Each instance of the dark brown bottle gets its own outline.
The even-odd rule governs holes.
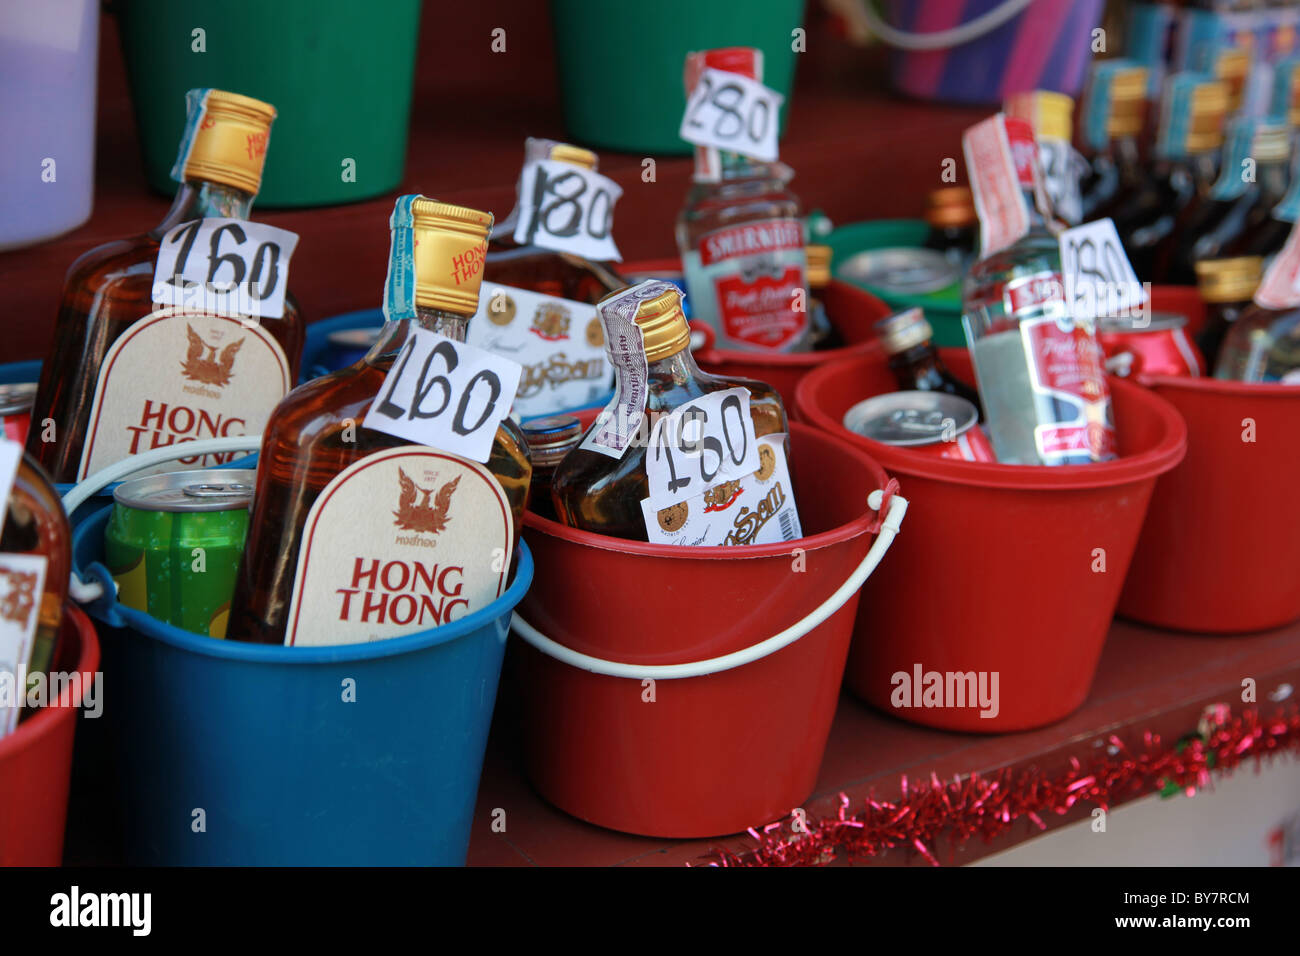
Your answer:
[[[1150,171],[1141,154],[1141,143],[1146,123],[1148,72],[1146,68],[1123,60],[1105,60],[1094,63],[1083,102],[1081,129],[1082,139],[1089,153],[1088,167],[1080,183],[1082,217],[1085,222],[1095,219],[1098,211],[1115,203],[1121,196],[1139,194],[1150,179]]]
[[[955,265],[964,270],[975,257],[978,241],[978,220],[973,199],[969,186],[952,186],[932,191],[928,196],[925,219],[929,227],[923,246],[941,253]]]
[[[982,421],[983,411],[978,392],[952,375],[945,366],[932,343],[932,330],[921,308],[912,308],[878,321],[875,326],[900,390],[911,391],[939,391],[966,399],[976,406]]]
[[[1232,325],[1251,304],[1262,275],[1262,259],[1258,257],[1236,257],[1232,258],[1200,260],[1196,264],[1199,291],[1206,304],[1206,320],[1196,337],[1196,343],[1205,358],[1207,370],[1214,369],[1222,344]]]
[[[579,419],[571,415],[557,415],[533,419],[523,423],[521,427],[527,440],[532,466],[527,505],[528,509],[541,516],[555,520],[555,515],[552,499],[552,479],[561,462],[580,443],[584,430]]]

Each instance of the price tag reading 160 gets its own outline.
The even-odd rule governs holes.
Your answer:
[[[704,395],[658,419],[651,430],[646,466],[650,500],[656,508],[703,493],[707,487],[742,477],[758,470],[760,463],[748,389],[737,387]]]
[[[522,366],[504,357],[414,326],[363,421],[364,426],[482,463],[488,462],[498,425],[511,409],[522,372]]]
[[[160,243],[152,290],[152,302],[210,312],[265,318],[282,317],[290,261],[299,237],[294,233],[259,223],[227,218],[205,218],[184,223],[168,232]]]

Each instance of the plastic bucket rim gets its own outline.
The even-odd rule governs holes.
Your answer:
[[[458,639],[490,626],[517,606],[531,585],[534,569],[531,552],[521,536],[518,564],[512,581],[505,591],[489,605],[448,624],[417,633],[361,643],[308,646],[291,646],[254,643],[191,633],[113,600],[116,611],[133,630],[183,651],[203,656],[234,661],[289,665],[333,664],[375,659],[426,650]],[[73,538],[98,530],[101,536],[112,506],[100,510],[80,524]]]
[[[601,550],[647,557],[666,557],[681,560],[744,560],[788,556],[793,546],[807,552],[850,541],[864,533],[872,533],[870,527],[877,517],[867,503],[867,495],[876,489],[867,489],[863,497],[864,514],[829,530],[790,541],[736,546],[716,546],[684,548],[679,546],[629,540],[585,531],[559,523],[530,511],[525,512],[525,527],[567,542]],[[840,436],[801,422],[790,421],[789,425],[791,438],[798,434],[823,440],[889,477],[887,468],[865,449],[857,447]]]
[[[846,359],[814,368],[796,385],[796,408],[812,425],[845,439],[855,439],[863,443],[893,472],[911,477],[920,477],[951,484],[1020,490],[1028,492],[1091,489],[1116,486],[1157,477],[1178,465],[1186,455],[1187,427],[1181,415],[1174,406],[1151,390],[1112,376],[1108,378],[1112,386],[1148,405],[1164,426],[1164,434],[1153,446],[1138,453],[1112,461],[1093,464],[1040,467],[954,460],[880,444],[850,431],[810,401],[815,389],[830,376],[858,359]]]
[[[84,702],[85,686],[83,682],[81,689],[81,699],[71,700],[72,686],[66,686],[58,701],[41,708],[40,712],[21,722],[12,733],[0,739],[0,762],[30,744],[35,744],[63,714],[81,707]],[[69,599],[64,608],[67,619],[72,621],[80,643],[75,669],[76,674],[95,673],[99,670],[100,652],[97,632],[88,614]]]
[[[1139,375],[1135,379],[1137,383],[1149,389],[1166,388],[1178,391],[1195,392],[1245,398],[1300,398],[1300,385],[1277,383],[1263,383],[1223,380],[1207,376]]]

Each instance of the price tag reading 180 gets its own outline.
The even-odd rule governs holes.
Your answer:
[[[236,219],[207,218],[188,222],[171,229],[161,240],[154,277],[152,302],[218,314],[270,318],[282,317],[290,262],[299,237],[294,233],[263,224]]]
[[[754,427],[750,412],[750,394],[747,388],[736,387],[704,395],[660,418],[652,426],[646,464],[650,503],[657,508],[702,493],[707,486],[741,477],[759,469],[760,461]]]
[[[521,212],[513,234],[516,242],[573,254],[595,261],[622,261],[612,235],[614,206],[622,194],[622,189],[610,179],[592,170],[555,160],[544,159],[526,163],[521,174],[519,187]]]
[[[1076,319],[1094,319],[1104,317],[1124,317],[1137,314],[1146,297],[1145,289],[1139,281],[1123,248],[1112,220],[1107,218],[1084,224],[1061,233],[1059,239],[1063,282],[1068,314]]]
[[[509,359],[426,330],[413,327],[363,421],[364,426],[481,463],[488,462],[498,425],[511,410],[523,367]]]
[[[688,101],[679,132],[681,138],[696,145],[715,148],[745,155],[764,162],[775,162],[778,157],[779,109],[785,97],[760,83],[742,75],[707,67],[702,73]]]

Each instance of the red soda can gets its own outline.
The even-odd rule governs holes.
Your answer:
[[[936,457],[977,462],[996,462],[996,457],[991,444],[978,424],[978,410],[972,402],[959,396],[933,391],[900,391],[872,397],[855,405],[844,415],[843,424],[849,430],[883,444],[919,451]]]
[[[20,444],[24,444],[30,424],[30,416],[38,383],[22,383],[0,384],[0,435]]]
[[[1181,314],[1165,312],[1152,312],[1146,325],[1139,325],[1129,318],[1120,319],[1102,318],[1098,324],[1098,340],[1106,357],[1107,372],[1123,377],[1139,374],[1198,377],[1207,374],[1204,358],[1186,332],[1187,318]]]

